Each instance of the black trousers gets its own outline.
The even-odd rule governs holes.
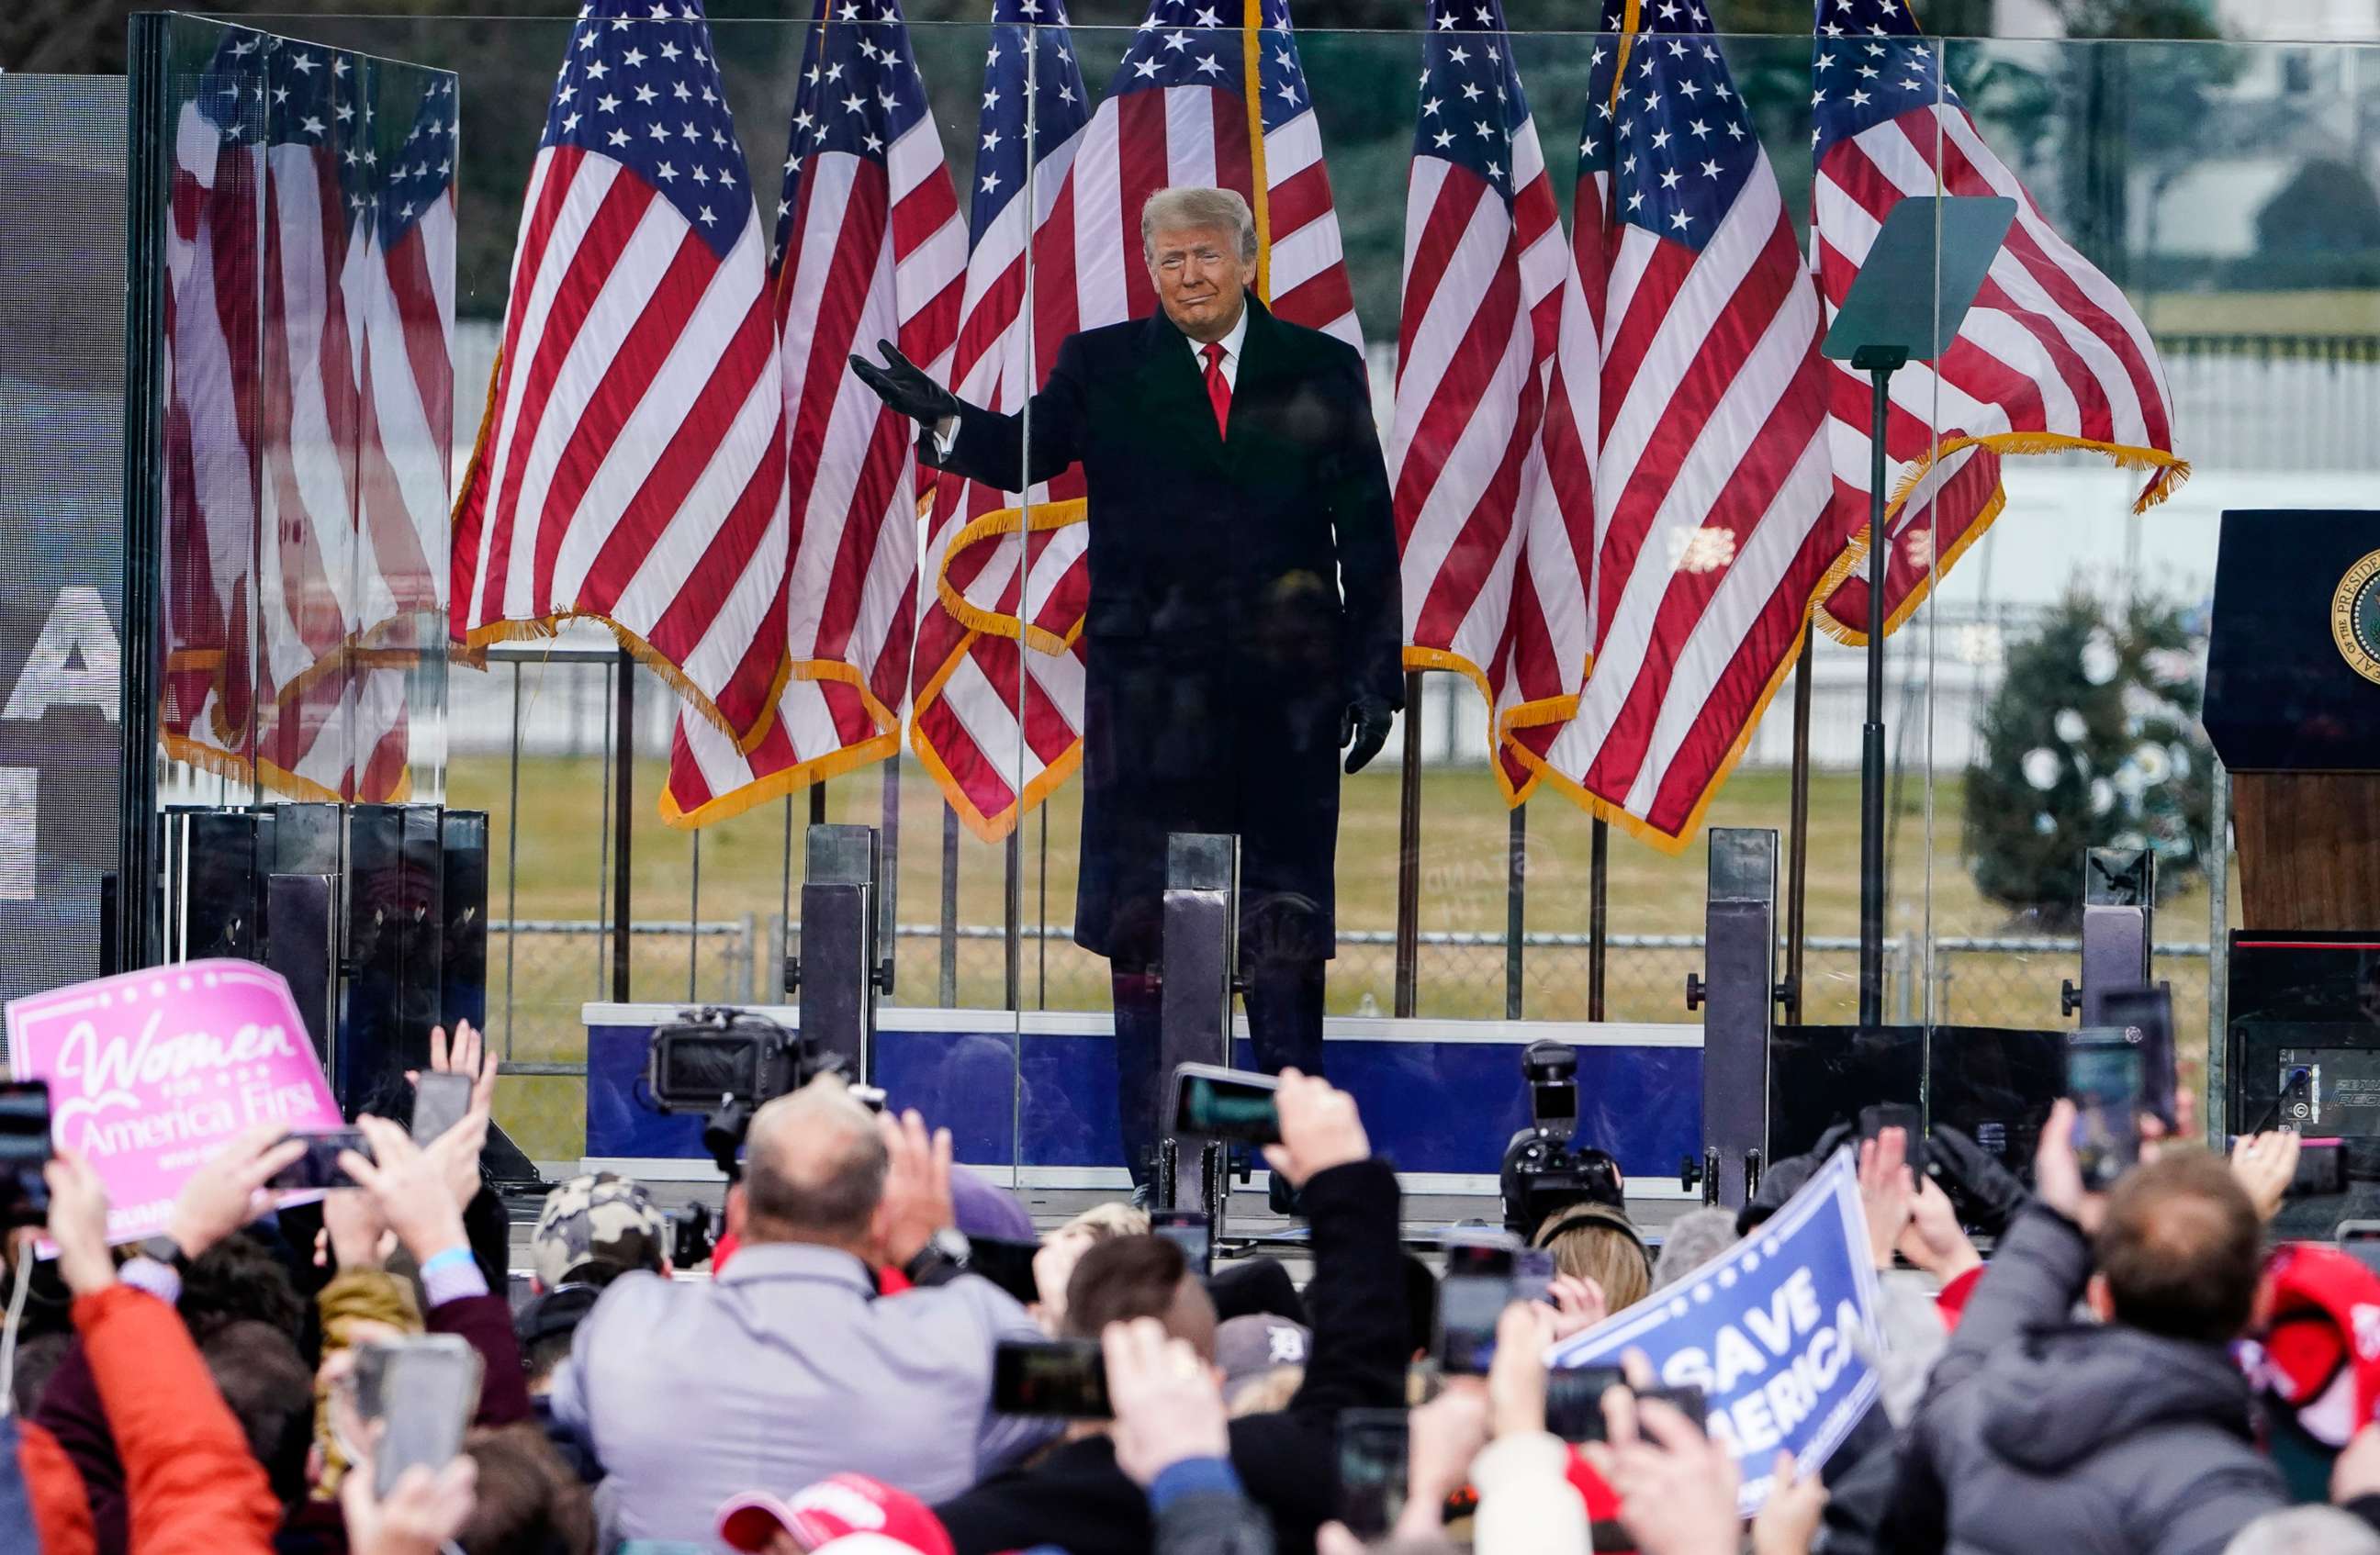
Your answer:
[[[1156,1145],[1167,1127],[1160,1112],[1170,1101],[1160,1060],[1161,997],[1155,971],[1117,967],[1111,970],[1121,1130],[1126,1163],[1135,1187],[1149,1183]],[[1309,1075],[1322,1072],[1325,961],[1271,957],[1243,968],[1246,984],[1243,996],[1257,1067],[1269,1074],[1292,1066]]]

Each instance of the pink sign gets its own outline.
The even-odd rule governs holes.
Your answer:
[[[218,958],[120,974],[10,1001],[6,1011],[10,1067],[15,1078],[45,1079],[50,1086],[55,1143],[91,1161],[110,1195],[110,1240],[122,1244],[164,1231],[176,1194],[195,1168],[239,1133],[266,1121],[296,1132],[332,1129],[344,1125],[287,985],[279,974],[252,962]]]

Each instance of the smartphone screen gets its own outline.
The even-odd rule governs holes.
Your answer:
[[[355,1186],[338,1160],[341,1151],[352,1150],[368,1160],[373,1159],[368,1140],[359,1129],[341,1129],[297,1134],[289,1137],[305,1140],[306,1152],[276,1174],[268,1186],[285,1190],[323,1190]]]
[[[1594,1366],[1576,1368],[1557,1368],[1548,1373],[1547,1431],[1571,1443],[1604,1440],[1606,1430],[1601,1405],[1602,1397],[1609,1389],[1625,1384],[1624,1373],[1617,1367]]]
[[[1625,1375],[1617,1368],[1589,1367],[1549,1371],[1547,1413],[1547,1431],[1563,1440],[1575,1443],[1605,1441],[1608,1427],[1601,1406],[1602,1396],[1612,1387],[1625,1385]],[[1638,1390],[1637,1398],[1660,1401],[1679,1410],[1699,1428],[1706,1425],[1706,1398],[1702,1389],[1691,1385]]]
[[[1514,1298],[1514,1248],[1458,1245],[1448,1248],[1448,1269],[1439,1284],[1434,1353],[1441,1370],[1448,1374],[1480,1375],[1486,1373],[1494,1356],[1497,1325],[1505,1308]]]
[[[1551,1248],[1519,1248],[1512,1251],[1512,1271],[1511,1298],[1515,1301],[1548,1301],[1550,1285],[1558,1271],[1555,1256]]]
[[[49,1197],[42,1168],[53,1153],[49,1091],[45,1080],[0,1082],[0,1219],[9,1225],[42,1224],[47,1218]]]
[[[1212,1265],[1211,1227],[1209,1217],[1203,1212],[1188,1211],[1152,1211],[1149,1217],[1151,1233],[1178,1246],[1193,1272],[1202,1279],[1210,1274]]]
[[[417,1144],[428,1144],[462,1121],[471,1103],[473,1083],[469,1076],[457,1073],[433,1071],[422,1073],[418,1081],[412,1118],[411,1137]]]
[[[437,1333],[369,1344],[358,1349],[355,1377],[356,1407],[371,1439],[375,1487],[385,1497],[407,1469],[419,1465],[434,1471],[443,1467],[460,1451],[479,1398],[482,1365],[478,1352],[460,1336]]]
[[[1342,1496],[1342,1519],[1351,1533],[1363,1541],[1378,1538],[1390,1533],[1404,1509],[1408,1481],[1409,1436],[1407,1413],[1403,1410],[1356,1408],[1342,1410],[1338,1421],[1339,1461]]]
[[[2170,1128],[2178,1126],[2178,1082],[2169,989],[2161,984],[2107,991],[2100,999],[2100,1024],[2129,1038],[2137,1033],[2143,1052],[2142,1109],[2156,1116]]]
[[[2345,1139],[2338,1138],[2302,1139],[2293,1178],[2285,1194],[2291,1199],[2342,1194],[2349,1190],[2348,1159]]]
[[[1913,1177],[1922,1177],[1926,1170],[1925,1140],[1922,1117],[1918,1107],[1905,1103],[1881,1103],[1863,1108],[1859,1115],[1859,1137],[1864,1141],[1878,1138],[1885,1128],[1903,1128],[1906,1138],[1906,1159]]]
[[[1039,1243],[982,1236],[969,1238],[970,1250],[967,1264],[969,1272],[979,1274],[1026,1306],[1031,1306],[1040,1299],[1032,1270],[1033,1260]]]
[[[1275,1103],[1278,1082],[1273,1077],[1203,1065],[1181,1065],[1175,1070],[1176,1100],[1173,1128],[1177,1135],[1218,1139],[1261,1145],[1280,1142],[1279,1123]]]
[[[2075,1106],[2072,1142],[2086,1187],[2104,1191],[2138,1160],[2140,1146],[2139,1117],[2143,1105],[2144,1051],[2143,1043],[2113,1030],[2094,1027],[2070,1034],[2066,1051],[2066,1093]]]
[[[1005,1414],[1085,1419],[1111,1418],[1112,1414],[1107,1393],[1103,1355],[1098,1343],[1090,1341],[1002,1341],[994,1349],[993,1409]]]

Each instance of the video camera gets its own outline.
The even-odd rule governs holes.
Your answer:
[[[1530,1090],[1532,1125],[1512,1136],[1499,1169],[1505,1229],[1528,1239],[1547,1218],[1578,1202],[1596,1202],[1625,1212],[1625,1199],[1616,1161],[1600,1149],[1577,1147],[1574,1140],[1578,1116],[1577,1055],[1569,1045],[1547,1039],[1530,1044],[1521,1062]]]
[[[649,1050],[646,1086],[652,1107],[664,1114],[699,1114],[704,1116],[703,1143],[731,1182],[741,1176],[737,1157],[756,1110],[768,1101],[800,1088],[821,1075],[845,1073],[842,1056],[823,1051],[798,1032],[748,1011],[716,1006],[682,1013],[678,1020],[656,1030]],[[883,1092],[854,1084],[851,1093],[872,1110],[882,1110]]]

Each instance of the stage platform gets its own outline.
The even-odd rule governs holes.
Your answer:
[[[1227,1257],[1268,1255],[1282,1260],[1301,1284],[1310,1274],[1310,1261],[1303,1250],[1305,1227],[1271,1212],[1261,1177],[1256,1184],[1235,1188],[1226,1224]],[[1438,1233],[1459,1223],[1497,1224],[1501,1211],[1494,1197],[1473,1194],[1409,1191],[1404,1199],[1403,1236],[1408,1247],[1435,1264]],[[1086,1209],[1125,1197],[1123,1193],[1085,1188],[1019,1189],[1038,1233],[1046,1234]],[[1681,1197],[1645,1198],[1630,1195],[1629,1213],[1649,1243],[1658,1247],[1669,1224],[1698,1205],[1698,1200]],[[647,1184],[656,1202],[671,1212],[698,1202],[719,1214],[724,1193],[723,1184],[662,1179]],[[531,1268],[529,1245],[539,1204],[534,1199],[512,1201],[512,1265],[518,1295]],[[549,1163],[550,1175],[569,1163]],[[1674,1178],[1665,1186],[1676,1190]]]

